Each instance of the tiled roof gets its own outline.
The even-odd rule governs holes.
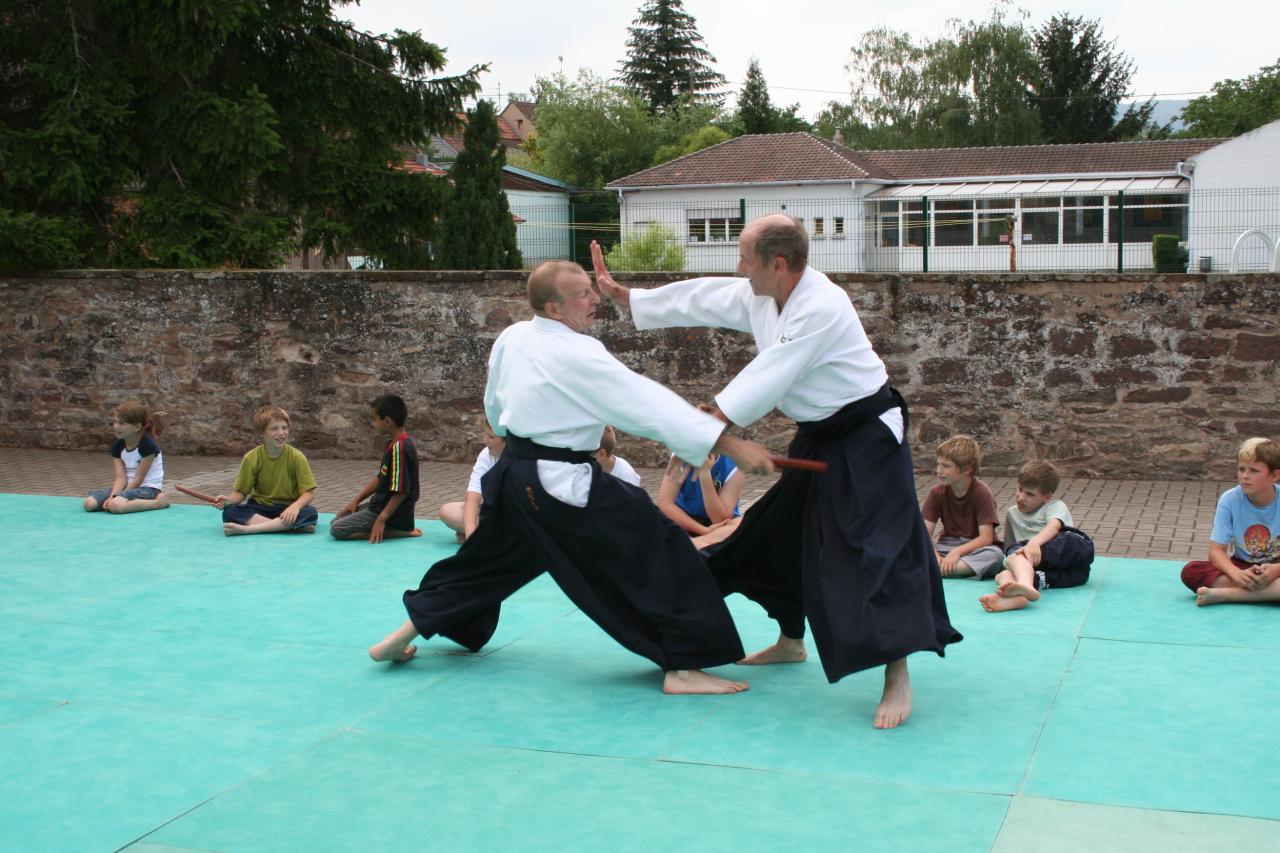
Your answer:
[[[726,184],[813,181],[835,181],[887,176],[876,166],[863,158],[860,153],[807,133],[792,133],[747,135],[741,136],[609,183],[608,188],[663,186],[687,184]]]
[[[991,176],[1160,172],[1172,173],[1177,163],[1224,141],[1219,139],[1187,139],[1132,142],[946,149],[856,151],[806,132],[742,136],[606,184],[611,189],[689,185],[780,183],[872,179],[903,181]]]
[[[509,103],[515,106],[525,117],[532,121],[534,117],[536,106],[535,102],[523,101],[513,101]]]
[[[1174,139],[1127,142],[1016,146],[973,148],[870,151],[861,152],[863,156],[898,180],[1031,175],[1161,172],[1173,172],[1178,163],[1224,141],[1220,139]]]

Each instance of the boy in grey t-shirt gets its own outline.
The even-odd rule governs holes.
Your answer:
[[[1023,466],[1018,475],[1015,505],[1008,510],[1005,521],[1005,568],[996,575],[997,592],[979,597],[980,603],[989,613],[1025,608],[1029,602],[1038,600],[1042,589],[1078,586],[1087,582],[1095,550],[1091,539],[1072,525],[1072,518],[1065,503],[1052,497],[1059,484],[1059,474],[1052,464],[1044,461],[1030,461]]]

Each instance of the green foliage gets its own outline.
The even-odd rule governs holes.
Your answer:
[[[599,188],[609,181],[649,167],[655,150],[660,143],[657,127],[643,101],[619,87],[610,85],[584,68],[573,83],[561,75],[536,80],[535,99],[538,105],[536,144],[528,146],[536,171],[582,188]]]
[[[1118,105],[1127,94],[1135,66],[1124,53],[1117,51],[1114,41],[1105,41],[1099,22],[1065,13],[1054,17],[1033,31],[1032,38],[1041,69],[1032,85],[1032,103],[1038,115],[1044,141],[1050,143],[1074,143],[1108,140]]]
[[[1027,13],[1013,8],[1007,0],[998,0],[987,21],[949,22],[947,34],[935,41],[915,41],[908,33],[882,28],[866,32],[853,49],[848,69],[856,82],[850,104],[832,103],[819,115],[815,131],[827,139],[838,127],[847,145],[868,149],[981,146],[1125,140],[1168,136],[1170,129],[1150,122],[1154,102],[1133,104],[1117,119],[1116,107],[1126,95],[1134,67],[1129,58],[1104,38],[1099,23],[1065,13],[1028,32],[1023,23]]]
[[[413,33],[370,36],[333,17],[334,0],[281,0],[269,4],[242,0],[70,0],[66,3],[7,3],[0,39],[0,221],[9,225],[0,246],[0,266],[270,266],[299,247],[319,246],[330,256],[354,247],[392,264],[423,261],[443,202],[444,182],[393,169],[399,144],[450,126],[464,98],[478,92],[477,68],[457,77],[431,78],[444,67],[444,51]]]
[[[929,74],[953,100],[944,99],[939,106],[944,110],[939,118],[945,130],[964,146],[1024,145],[1040,142],[1039,119],[1028,100],[1030,85],[1039,72],[1030,37],[1019,20],[1006,20],[1001,4],[993,6],[991,19],[983,22],[952,23],[956,33],[953,39],[940,42],[935,49]]]
[[[505,154],[500,140],[495,109],[491,102],[482,100],[469,112],[464,137],[464,149],[459,154],[450,172],[453,188],[443,225],[440,265],[449,269],[520,269],[521,255],[517,247],[516,230],[507,199],[501,185]]]
[[[795,104],[785,109],[776,108],[771,101],[766,82],[757,60],[753,57],[750,61],[743,87],[738,97],[737,110],[730,124],[731,135],[791,132],[812,130],[812,125],[798,114],[801,105]]]
[[[680,271],[684,269],[685,253],[683,246],[673,231],[660,225],[650,224],[641,229],[632,229],[621,242],[608,251],[605,264],[614,271]]]
[[[773,132],[775,110],[771,101],[766,81],[756,58],[752,57],[749,64],[744,85],[739,95],[737,107],[737,115],[745,134],[760,134]]]
[[[703,149],[726,141],[731,138],[729,133],[719,127],[712,125],[702,127],[675,143],[660,146],[654,154],[653,166],[699,151]]]
[[[1189,261],[1189,251],[1180,245],[1180,239],[1178,235],[1168,234],[1157,234],[1152,237],[1152,254],[1156,272],[1186,272]]]
[[[653,114],[677,108],[685,97],[698,104],[717,104],[724,99],[720,91],[725,83],[724,77],[709,66],[716,60],[703,46],[704,42],[697,29],[695,18],[684,10],[682,0],[647,0],[628,29],[627,58],[620,68],[620,79],[627,88],[645,102]],[[539,129],[542,123],[540,103]]]
[[[1197,137],[1230,137],[1244,133],[1280,118],[1280,60],[1241,80],[1228,79],[1214,84],[1213,94],[1193,99],[1182,111],[1181,117],[1187,126],[1182,135]]]
[[[523,145],[530,156],[534,170],[584,189],[599,189],[608,182],[728,138],[727,134],[712,125],[719,113],[716,107],[684,100],[679,108],[655,115],[650,114],[644,102],[620,86],[612,85],[584,68],[573,83],[561,75],[537,80],[535,87],[537,106],[537,134]],[[661,148],[665,153],[663,159],[655,159]]]

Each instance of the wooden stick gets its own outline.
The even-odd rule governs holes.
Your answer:
[[[771,456],[770,460],[775,467],[780,468],[788,468],[823,473],[828,470],[828,464],[822,461],[787,457]]]
[[[212,504],[217,502],[217,498],[189,488],[184,486],[175,484],[175,488],[179,491],[196,499]]]

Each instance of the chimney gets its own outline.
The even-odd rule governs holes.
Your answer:
[[[840,128],[836,128],[833,135],[833,142],[838,145],[843,145],[843,137],[842,132]]]

